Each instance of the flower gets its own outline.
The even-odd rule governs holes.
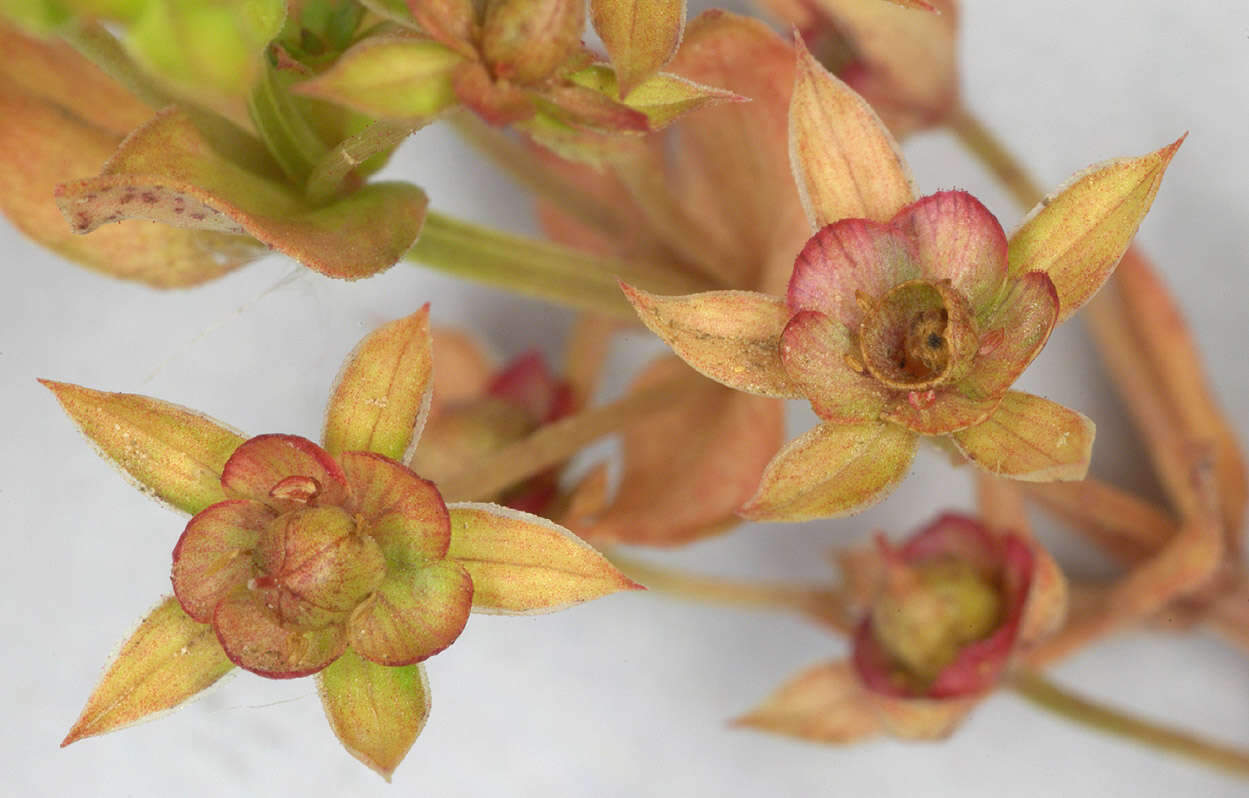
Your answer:
[[[902,138],[914,132],[941,125],[958,106],[959,94],[957,43],[959,9],[956,0],[754,0],[788,27],[796,27],[817,58],[844,82],[867,100],[895,136]]]
[[[1066,586],[1051,560],[1034,542],[1015,532],[992,529],[974,518],[947,512],[897,547],[878,536],[876,550],[850,550],[839,554],[853,595],[863,603],[848,660],[823,664],[806,670],[737,722],[742,725],[823,742],[852,742],[883,732],[905,738],[934,739],[946,736],[1000,681],[1012,655],[1052,631],[1063,618]]]
[[[448,647],[465,627],[474,585],[465,568],[447,557],[451,533],[449,510],[435,487],[398,462],[369,451],[343,452],[336,458],[305,438],[287,435],[264,435],[249,440],[233,452],[222,471],[222,489],[230,499],[212,505],[192,517],[174,550],[172,578],[174,594],[193,621],[211,624],[227,656],[237,665],[262,676],[288,678],[313,674],[337,659],[349,645],[362,658],[381,665],[411,665]]]
[[[321,446],[294,435],[263,435],[246,440],[215,421],[159,400],[45,381],[86,436],[148,493],[192,516],[174,550],[172,577],[175,598],[165,599],[125,642],[63,744],[109,731],[178,704],[212,684],[235,665],[271,679],[315,674],[330,724],[349,752],[388,778],[422,729],[429,711],[428,689],[421,661],[449,646],[461,632],[471,609],[510,614],[548,611],[637,586],[569,531],[543,518],[493,504],[443,501],[436,486],[401,464],[417,440],[430,402],[432,362],[427,308],[371,332],[345,363],[331,397]]]
[[[750,519],[794,521],[848,514],[880,500],[907,473],[920,435],[943,436],[969,461],[992,474],[1032,481],[1079,480],[1086,474],[1095,427],[1085,416],[1043,398],[1009,389],[1045,344],[1051,330],[1091,298],[1111,274],[1148,209],[1180,140],[1149,155],[1094,166],[1045,199],[1008,239],[993,216],[969,194],[953,190],[918,199],[896,144],[866,102],[803,51],[790,109],[790,149],[795,178],[815,234],[797,255],[785,299],[743,291],[710,292],[683,297],[661,297],[623,286],[643,321],[692,367],[732,388],[769,396],[809,399],[822,423],[781,450],[765,470],[757,494],[738,511]]]

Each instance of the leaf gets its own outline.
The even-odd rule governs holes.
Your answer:
[[[624,590],[643,589],[621,573],[596,550],[559,525],[541,517],[491,504],[464,502],[449,504],[452,528],[451,546],[447,556],[467,568],[473,582],[473,608],[478,611],[503,614],[524,614],[552,611]]]
[[[398,36],[367,38],[343,53],[330,68],[313,78],[292,88],[296,93],[334,103],[377,117],[408,122],[428,121],[456,103],[454,84],[455,72],[465,61],[463,56],[434,41]]]
[[[72,234],[51,195],[57,183],[94,171],[113,153],[127,131],[152,117],[151,111],[75,52],[62,44],[32,40],[0,26],[0,51],[5,53],[0,73],[0,209],[24,234],[59,254],[93,270],[112,276],[163,288],[189,286],[211,280],[264,254],[262,249],[246,239],[221,233],[175,229],[129,221],[87,239]]]
[[[864,218],[879,222],[886,222],[914,199],[914,190],[908,168],[892,136],[865,100],[819,64],[799,40],[797,73],[790,107],[789,136],[791,165],[802,202],[813,230],[844,218]]]
[[[992,474],[1031,482],[1078,481],[1087,473],[1095,431],[1093,422],[1081,414],[1045,399],[1017,391],[1008,391],[995,413],[985,422],[951,435],[959,450],[976,466]]]
[[[625,99],[637,87],[651,78],[673,57],[681,40],[685,18],[685,0],[590,0],[591,22],[607,50],[620,81],[620,96]]]
[[[324,447],[334,456],[347,451],[371,451],[401,462],[405,461],[420,435],[430,404],[433,385],[433,370],[428,303],[418,312],[380,327],[364,338],[346,360],[337,378],[328,407],[323,436]]]
[[[780,357],[778,342],[791,314],[783,300],[750,291],[715,291],[676,297],[654,295],[622,283],[621,288],[646,326],[672,348],[675,353],[700,373],[734,389],[766,396],[801,399],[805,394],[788,376]]]
[[[875,736],[881,732],[881,724],[875,713],[872,700],[858,680],[849,661],[836,661],[808,668],[790,680],[754,709],[732,722],[736,725],[822,743],[851,743]]]
[[[700,384],[679,400],[627,427],[623,437],[623,470],[618,491],[609,508],[578,533],[593,541],[659,546],[678,545],[725,530],[734,520],[734,511],[753,494],[765,466],[784,440],[784,405],[780,401],[743,394],[700,379]],[[649,366],[631,388],[635,391],[662,382],[687,369],[678,359],[669,356]]]
[[[182,611],[176,599],[170,597],[162,601],[141,623],[123,645],[88,701],[80,716],[62,743],[62,747],[84,738],[115,730],[155,713],[171,709],[214,683],[233,667],[218,643],[211,627],[194,621]]]
[[[318,689],[327,718],[336,736],[351,755],[381,775],[388,781],[423,729],[430,710],[429,687],[423,664],[400,667],[381,666],[364,659],[349,649],[331,665],[317,674]]]
[[[55,195],[60,209],[77,233],[87,233],[104,224],[136,217],[176,226],[248,235],[327,276],[352,279],[369,276],[394,264],[413,245],[423,222],[428,198],[418,187],[400,183],[373,183],[330,205],[315,207],[290,188],[251,173],[215,153],[182,111],[175,107],[166,109],[126,139],[99,176],[58,185]]]
[[[1181,137],[1170,145],[1138,158],[1111,161],[1094,166],[1073,176],[1064,186],[1044,199],[1009,240],[1009,273],[1012,278],[1033,270],[1048,273],[1056,288],[1060,303],[1058,323],[1070,317],[1101,288],[1121,259],[1153,201],[1167,167],[1185,137]]]
[[[226,500],[221,483],[222,470],[232,454],[244,441],[243,436],[207,417],[179,406],[139,395],[101,392],[70,384],[39,380],[53,392],[66,412],[103,457],[119,467],[134,480],[140,490],[179,510],[193,515],[214,503]]]
[[[756,495],[737,512],[745,519],[761,521],[800,521],[849,515],[880,501],[904,476],[916,452],[917,435],[899,426],[886,422],[855,425],[842,425],[829,422],[820,424],[790,443],[775,456],[763,474]]]

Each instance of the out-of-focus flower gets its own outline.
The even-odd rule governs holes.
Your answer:
[[[649,148],[610,161],[604,172],[551,159],[544,164],[594,198],[610,215],[606,224],[588,225],[577,216],[577,210],[544,203],[539,210],[549,236],[570,246],[659,264],[733,288],[781,291],[792,265],[792,254],[809,234],[788,165],[786,110],[794,79],[793,48],[760,22],[721,12],[707,12],[691,22],[670,70],[693,81],[721,86],[752,101],[703,109],[653,139]],[[630,427],[623,435],[624,470],[613,502],[595,518],[574,525],[579,533],[593,541],[675,546],[722,530],[734,521],[733,510],[752,494],[764,466],[784,438],[783,403],[730,391],[709,382]],[[657,361],[635,380],[634,391],[654,385],[685,370],[674,358]]]
[[[866,102],[803,51],[790,112],[790,146],[798,189],[815,233],[798,254],[785,300],[755,292],[711,292],[682,297],[659,297],[625,286],[642,320],[692,367],[733,388],[761,395],[809,399],[822,423],[782,449],[765,470],[757,493],[740,511],[747,519],[796,521],[851,513],[880,500],[907,472],[920,435],[947,436],[966,459],[992,474],[1033,481],[1078,480],[1086,474],[1094,432],[1091,420],[1044,398],[1008,389],[1043,347],[1054,325],[1072,316],[1109,278],[1149,207],[1179,141],[1140,158],[1112,161],[1086,170],[1040,204],[1009,240],[992,214],[964,192],[944,192],[917,200],[904,162],[892,138]]]
[[[973,518],[946,513],[896,548],[880,536],[875,550],[852,549],[838,554],[862,614],[853,635],[851,658],[815,666],[798,675],[738,722],[742,725],[821,742],[848,743],[884,732],[902,738],[933,739],[946,736],[1000,681],[1013,653],[1051,632],[1061,621],[1065,605],[1065,583],[1039,568],[1050,561],[1034,542],[1012,533],[992,530]]]
[[[435,482],[454,476],[480,458],[532,433],[539,427],[565,417],[577,409],[570,384],[554,373],[540,352],[529,351],[496,368],[476,340],[466,334],[447,330],[435,330],[433,336],[435,357],[439,365],[430,413],[420,443],[409,460],[412,468]],[[554,468],[530,478],[491,499],[512,508],[547,517],[558,497],[560,469]]]
[[[375,11],[401,27],[398,33],[369,36],[342,55],[330,69],[297,87],[300,93],[350,107],[379,118],[411,122],[427,120],[460,103],[491,124],[514,126],[548,147],[596,160],[595,150],[581,134],[641,133],[657,129],[683,114],[709,102],[735,99],[732,94],[658,71],[678,43],[684,13],[622,13],[617,0],[598,0],[593,16],[623,76],[582,45],[586,6],[584,0],[491,0],[482,4],[459,0],[410,0],[406,8],[392,3],[367,3]]]
[[[422,729],[430,706],[422,661],[453,643],[472,609],[498,613],[544,612],[637,586],[571,533],[544,518],[492,504],[468,502],[445,504],[435,485],[401,464],[419,436],[430,401],[432,360],[426,309],[380,328],[366,337],[344,366],[331,397],[321,446],[293,435],[264,435],[246,440],[217,422],[158,400],[133,395],[104,393],[62,383],[45,383],[92,442],[146,491],[192,516],[174,550],[172,579],[175,596],[162,602],[124,643],[64,744],[122,726],[178,704],[211,684],[235,665],[269,678],[291,678],[315,673],[330,724],[350,753],[388,778]]]
[[[954,0],[910,0],[755,0],[758,4],[784,24],[796,28],[817,59],[869,102],[896,137],[901,138],[918,130],[939,126],[958,105],[959,93],[957,54],[958,3]]]

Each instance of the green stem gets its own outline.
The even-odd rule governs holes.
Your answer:
[[[420,237],[406,258],[457,276],[575,308],[594,311],[624,319],[634,319],[634,313],[619,291],[618,279],[659,293],[676,294],[692,293],[709,288],[704,283],[645,264],[581,252],[548,242],[508,233],[430,212]]]
[[[1015,692],[1036,706],[1076,723],[1162,751],[1169,752],[1242,777],[1249,777],[1249,753],[1203,739],[1194,735],[1160,726],[1068,692],[1038,675],[1030,673],[1018,673],[1013,677],[1010,685]]]
[[[683,374],[629,394],[618,400],[576,414],[544,426],[527,437],[481,458],[450,478],[440,481],[439,490],[448,501],[482,500],[491,499],[504,490],[567,460],[593,441],[626,428],[640,419],[657,411],[669,408],[689,391],[703,384],[703,379],[692,373]]]
[[[963,146],[999,179],[1022,208],[1028,211],[1044,197],[1044,191],[1013,154],[975,115],[960,105],[949,117],[947,124]]]
[[[176,104],[182,107],[193,123],[213,146],[239,164],[261,175],[275,176],[282,174],[262,142],[234,122],[215,112],[170,93],[131,59],[122,46],[103,26],[95,21],[71,24],[62,33],[62,38],[77,51],[137,97],[140,101],[156,110]]]
[[[572,181],[566,179],[556,171],[545,166],[538,161],[534,152],[502,131],[489,125],[470,112],[461,111],[449,117],[460,136],[497,166],[517,184],[600,232],[613,237],[619,234],[620,228],[617,216],[609,206],[597,197],[583,190]]]
[[[298,108],[278,73],[266,60],[262,66],[260,75],[248,100],[248,107],[253,124],[289,181],[299,183],[305,180],[313,168],[325,155],[327,148],[314,131]]]
[[[781,583],[746,582],[689,573],[656,565],[613,551],[606,554],[609,560],[628,576],[648,588],[696,602],[722,606],[739,607],[795,612],[815,619],[841,632],[848,633],[850,629],[844,610],[844,598],[838,590],[814,586],[803,586]]]

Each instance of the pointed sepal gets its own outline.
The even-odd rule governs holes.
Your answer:
[[[651,78],[673,57],[681,40],[685,18],[685,0],[590,0],[591,22],[607,50],[620,83],[620,97],[627,98],[634,89]]]
[[[323,436],[324,447],[332,456],[347,451],[370,451],[398,461],[405,461],[424,424],[430,403],[433,385],[433,369],[428,304],[415,313],[382,326],[364,338],[346,360],[337,378],[328,407]]]
[[[542,517],[492,504],[465,502],[448,504],[453,529],[448,557],[463,565],[473,579],[473,610],[503,614],[523,614],[552,611],[624,590],[642,589],[640,585],[627,578],[596,550],[564,528]]]
[[[179,510],[193,514],[227,498],[222,488],[221,477],[226,462],[245,439],[238,433],[205,416],[176,405],[140,395],[102,392],[71,384],[40,380],[54,393],[66,412],[101,455],[129,476],[140,490]]]
[[[1094,423],[1082,414],[1040,397],[1017,391],[1008,391],[991,417],[979,424],[951,435],[959,450],[976,466],[998,476],[1032,482],[1077,481],[1083,479],[1088,469],[1095,432]]]
[[[333,731],[348,752],[388,781],[424,727],[430,710],[430,697],[428,681],[422,664],[394,667],[379,665],[363,658],[349,649],[332,664],[317,674],[318,689],[327,718]]]
[[[116,730],[154,713],[172,709],[213,684],[233,667],[209,625],[195,622],[181,608],[173,597],[164,600],[146,617],[123,645],[88,701],[82,713],[61,745],[65,746],[84,738]]]

